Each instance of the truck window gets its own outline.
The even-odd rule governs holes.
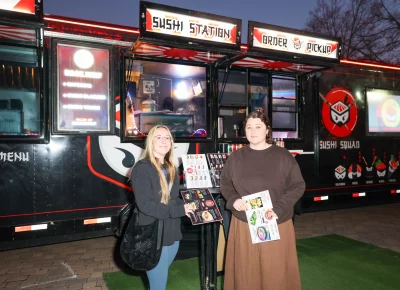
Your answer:
[[[20,46],[0,45],[0,136],[10,137],[15,136],[40,136],[40,74],[38,64],[37,48],[32,48]]]
[[[273,76],[272,79],[272,119],[271,117],[272,128],[276,134],[276,138],[297,138],[297,109],[296,86],[296,82],[295,78],[283,77],[277,77]]]
[[[126,63],[127,72],[126,72],[128,84],[124,105],[125,117],[125,137],[130,140],[147,135],[151,128],[156,124],[163,124],[169,127],[175,138],[190,138],[197,137],[206,138],[209,126],[207,116],[207,108],[206,101],[207,95],[206,66],[194,66],[139,60],[134,60],[131,65],[128,59]]]

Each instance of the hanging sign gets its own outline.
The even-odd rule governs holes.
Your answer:
[[[23,13],[31,14],[35,14],[35,0],[1,0],[0,3],[0,9]]]
[[[256,47],[275,50],[308,55],[336,59],[337,57],[338,42],[324,39],[305,36],[273,30],[265,29],[254,27],[253,34],[253,46]]]
[[[190,11],[183,9],[152,3],[142,2],[140,20],[141,35],[152,34],[153,37],[160,37],[167,36],[177,41],[185,41],[189,40],[229,45],[234,46],[240,45],[240,38],[241,20],[199,12]]]
[[[312,58],[318,57],[330,61],[330,62],[339,60],[340,50],[340,39],[293,29],[249,21],[249,47],[264,50],[268,50],[272,53],[277,53],[281,52],[286,54],[303,55]]]

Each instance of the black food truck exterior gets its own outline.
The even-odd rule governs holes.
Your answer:
[[[161,122],[169,126],[176,137],[175,154],[177,158],[188,153],[230,152],[246,144],[242,124],[247,112],[263,109],[271,119],[276,142],[291,151],[298,161],[307,184],[306,192],[297,206],[297,213],[371,204],[398,202],[400,190],[398,164],[399,154],[400,67],[343,60],[339,64],[340,43],[337,39],[250,21],[248,45],[240,45],[241,20],[142,2],[140,29],[47,15],[43,17],[41,1],[36,1],[31,10],[16,11],[0,10],[0,134],[0,246],[2,250],[113,234],[112,223],[132,192],[128,179],[131,167],[140,156],[146,133],[153,124]],[[183,226],[185,249],[197,249],[200,228],[191,227],[189,219]],[[174,12],[180,16],[178,23],[168,19]]]

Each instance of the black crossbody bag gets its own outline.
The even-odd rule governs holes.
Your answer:
[[[138,225],[139,213],[136,208],[131,208],[132,214],[131,218],[130,218],[123,235],[120,247],[120,252],[122,260],[132,269],[146,271],[150,270],[156,267],[159,262],[162,250],[163,238],[163,228],[164,224],[163,220],[157,219],[149,225]]]

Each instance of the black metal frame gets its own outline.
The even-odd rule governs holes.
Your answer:
[[[6,40],[2,40],[0,44],[23,47],[35,48],[37,52],[37,66],[39,73],[40,83],[39,81],[38,98],[40,99],[39,110],[39,136],[27,136],[1,135],[0,138],[1,142],[8,143],[29,143],[34,144],[39,143],[48,143],[49,139],[48,127],[46,126],[47,112],[47,92],[44,80],[45,78],[44,61],[44,39],[43,24],[29,24],[25,23],[23,24],[4,21],[0,23],[20,28],[28,28],[36,31],[36,41],[34,42]],[[15,14],[15,12],[11,12],[9,13]]]
[[[115,65],[113,61],[114,51],[113,47],[105,44],[58,38],[52,38],[50,44],[49,55],[51,55],[51,63],[50,67],[52,72],[50,81],[52,89],[51,88],[52,96],[50,106],[52,112],[51,119],[52,128],[51,133],[54,135],[96,135],[113,135],[115,130],[115,110],[113,94],[115,90],[114,79],[115,69]],[[94,48],[108,50],[109,52],[109,77],[108,102],[109,130],[105,131],[91,130],[82,129],[82,131],[78,130],[58,130],[58,98],[59,100],[58,91],[58,73],[57,50],[57,44],[67,45],[85,48]]]

